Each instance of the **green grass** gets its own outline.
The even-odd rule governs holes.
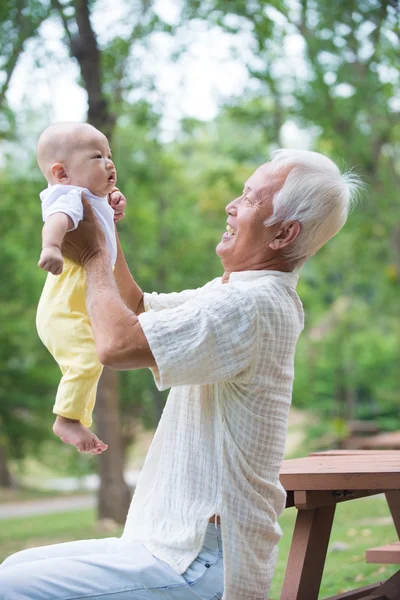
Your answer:
[[[389,511],[383,496],[346,502],[338,505],[334,522],[321,590],[320,598],[325,598],[339,592],[366,585],[388,577],[396,571],[396,567],[365,564],[365,552],[367,548],[395,541],[397,538],[394,526],[390,519]],[[79,539],[97,538],[118,535],[121,530],[113,531],[100,531],[95,521],[95,509],[81,511],[77,511],[1,521],[0,532],[0,561],[11,553],[29,547]],[[292,508],[285,511],[280,521],[284,534],[280,544],[280,549],[276,572],[269,598],[273,600],[279,599],[296,514],[296,510]],[[334,550],[338,545],[341,541],[343,550]]]
[[[87,509],[87,510],[59,513],[21,518],[11,518],[0,521],[0,562],[10,554],[26,548],[82,539],[90,539],[118,535],[122,528],[116,531],[101,531],[96,523],[96,509]]]

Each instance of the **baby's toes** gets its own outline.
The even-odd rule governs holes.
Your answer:
[[[87,447],[86,449],[87,444],[83,442],[78,442],[75,444],[79,452],[83,452],[87,451]]]

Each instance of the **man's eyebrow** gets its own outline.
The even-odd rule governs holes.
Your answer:
[[[245,183],[244,189],[245,193],[247,191],[253,192],[255,197],[258,202],[260,202],[262,201],[262,197],[259,191],[257,190],[253,191],[253,189],[249,186],[246,184]]]

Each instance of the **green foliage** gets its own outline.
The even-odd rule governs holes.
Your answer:
[[[258,147],[260,129],[270,146],[281,145],[282,125],[289,120],[314,133],[314,149],[328,155],[342,167],[355,167],[365,180],[368,192],[342,232],[304,266],[298,289],[306,310],[306,327],[297,350],[294,401],[298,406],[315,408],[331,424],[351,418],[375,418],[385,427],[398,428],[398,397],[400,382],[398,367],[400,355],[399,317],[400,247],[396,240],[399,236],[400,210],[397,191],[400,183],[398,108],[398,15],[392,3],[373,0],[327,3],[322,0],[293,2],[259,0],[254,2],[211,0],[205,3],[189,0],[185,4],[185,18],[201,18],[239,35],[250,32],[254,56],[248,60],[249,71],[260,87],[249,95],[250,99],[231,109],[233,131],[237,133],[246,124],[254,127],[248,138],[243,138],[241,164],[252,155],[245,147],[249,139]],[[299,50],[298,56],[286,57],[294,43]]]
[[[15,119],[13,114],[6,103],[6,93],[13,73],[16,67],[20,55],[27,40],[37,35],[38,28],[49,14],[49,2],[41,0],[3,0],[0,5],[0,138],[11,138],[15,133]]]
[[[41,346],[35,330],[35,306],[39,297],[43,274],[36,269],[37,258],[40,247],[40,232],[41,228],[40,211],[37,195],[39,190],[36,182],[21,180],[10,181],[4,174],[1,178],[0,221],[0,269],[2,282],[0,296],[0,318],[2,325],[0,332],[0,435],[1,445],[6,447],[10,456],[20,457],[29,452],[35,452],[50,429],[49,416],[51,412],[52,400],[50,392],[56,381],[53,373],[44,368],[47,358],[47,352]]]

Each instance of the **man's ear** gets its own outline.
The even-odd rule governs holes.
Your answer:
[[[269,245],[270,249],[277,251],[288,246],[290,244],[298,237],[301,231],[301,224],[297,221],[293,221],[286,224],[280,229],[278,233]]]
[[[51,173],[53,177],[56,182],[61,184],[63,183],[65,184],[68,179],[68,175],[63,164],[61,163],[54,163],[51,168]]]

